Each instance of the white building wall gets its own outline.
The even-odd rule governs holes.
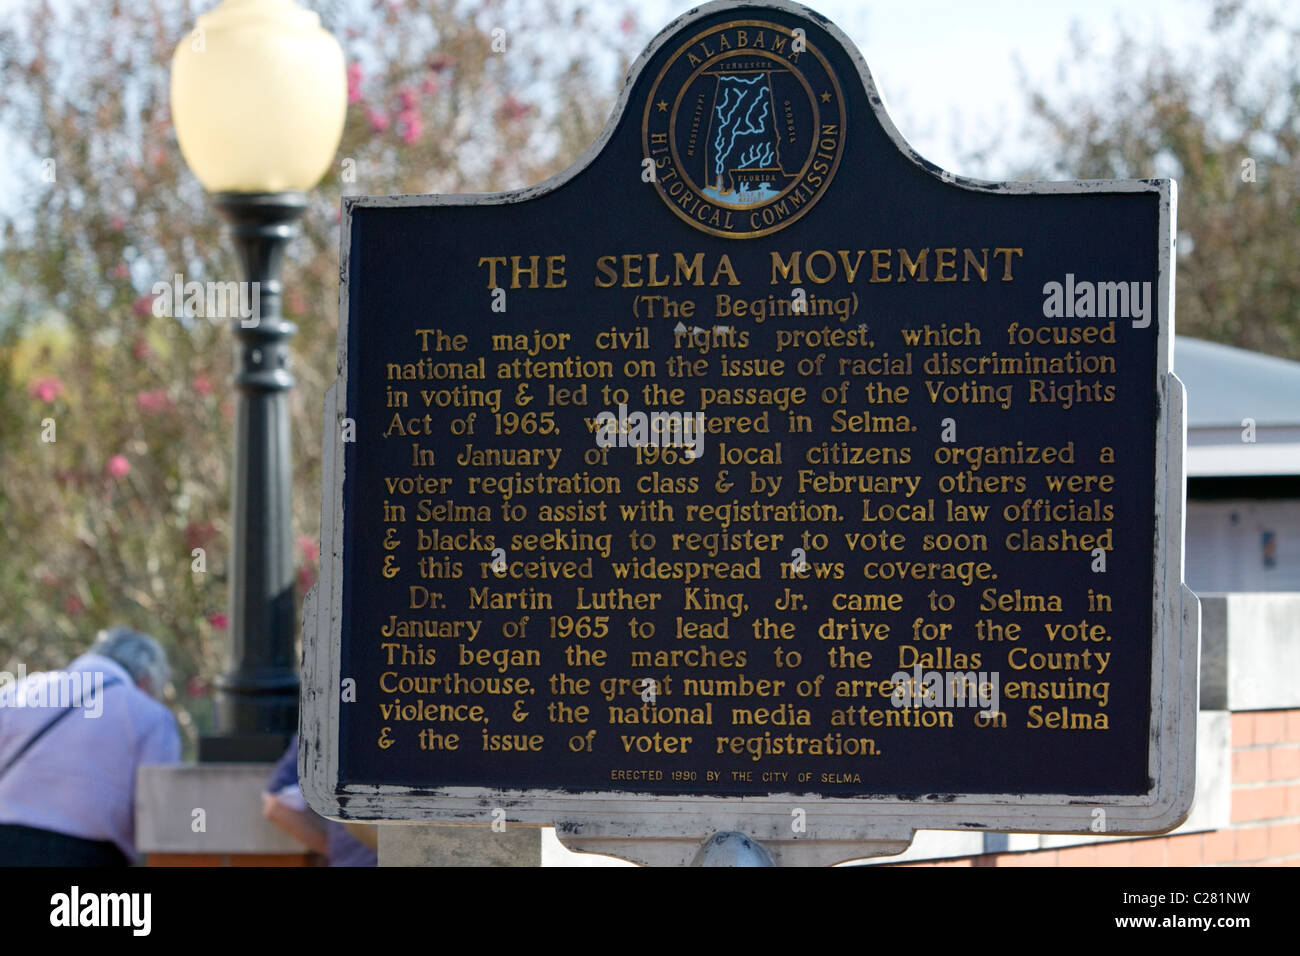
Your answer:
[[[1243,500],[1189,501],[1187,510],[1185,575],[1188,587],[1197,592],[1261,592],[1300,591],[1300,500]]]

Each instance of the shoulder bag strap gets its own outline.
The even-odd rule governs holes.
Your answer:
[[[70,705],[64,709],[26,741],[22,747],[0,769],[0,779],[4,776],[39,740],[57,724],[76,710],[81,705]],[[100,689],[101,693],[109,687],[122,682],[118,678],[112,678],[102,684]]]

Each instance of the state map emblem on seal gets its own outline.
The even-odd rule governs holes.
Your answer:
[[[676,215],[705,232],[730,238],[754,238],[776,232],[803,216],[825,193],[839,164],[845,141],[844,99],[837,78],[821,52],[808,41],[804,31],[765,21],[747,20],[724,23],[701,32],[675,51],[653,82],[645,104],[643,131],[645,155],[654,161],[656,190]]]

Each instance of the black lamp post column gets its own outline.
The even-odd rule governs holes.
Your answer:
[[[280,277],[283,248],[295,235],[307,202],[305,194],[292,193],[216,193],[213,201],[229,224],[246,282],[257,283],[256,291],[244,301],[257,302],[257,316],[231,320],[236,338],[236,420],[233,465],[229,573],[229,667],[216,683],[216,734],[200,740],[200,761],[258,761],[278,759],[297,727],[299,683],[295,649],[294,551],[291,527],[291,455],[288,398],[295,381],[289,371],[289,340],[297,329],[281,313],[282,286]]]

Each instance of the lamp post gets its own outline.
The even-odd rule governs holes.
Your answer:
[[[288,343],[297,328],[282,318],[280,270],[283,252],[307,204],[306,193],[329,168],[341,136],[346,108],[346,78],[342,52],[336,40],[320,27],[318,16],[288,0],[223,0],[177,48],[172,64],[171,103],[177,138],[185,160],[230,225],[232,238],[258,310],[252,316],[234,317],[236,417],[232,483],[227,671],[217,681],[216,734],[200,740],[200,761],[258,761],[278,758],[297,726],[298,686],[295,649],[294,556],[291,529],[291,453],[287,396],[295,381],[290,373]]]

